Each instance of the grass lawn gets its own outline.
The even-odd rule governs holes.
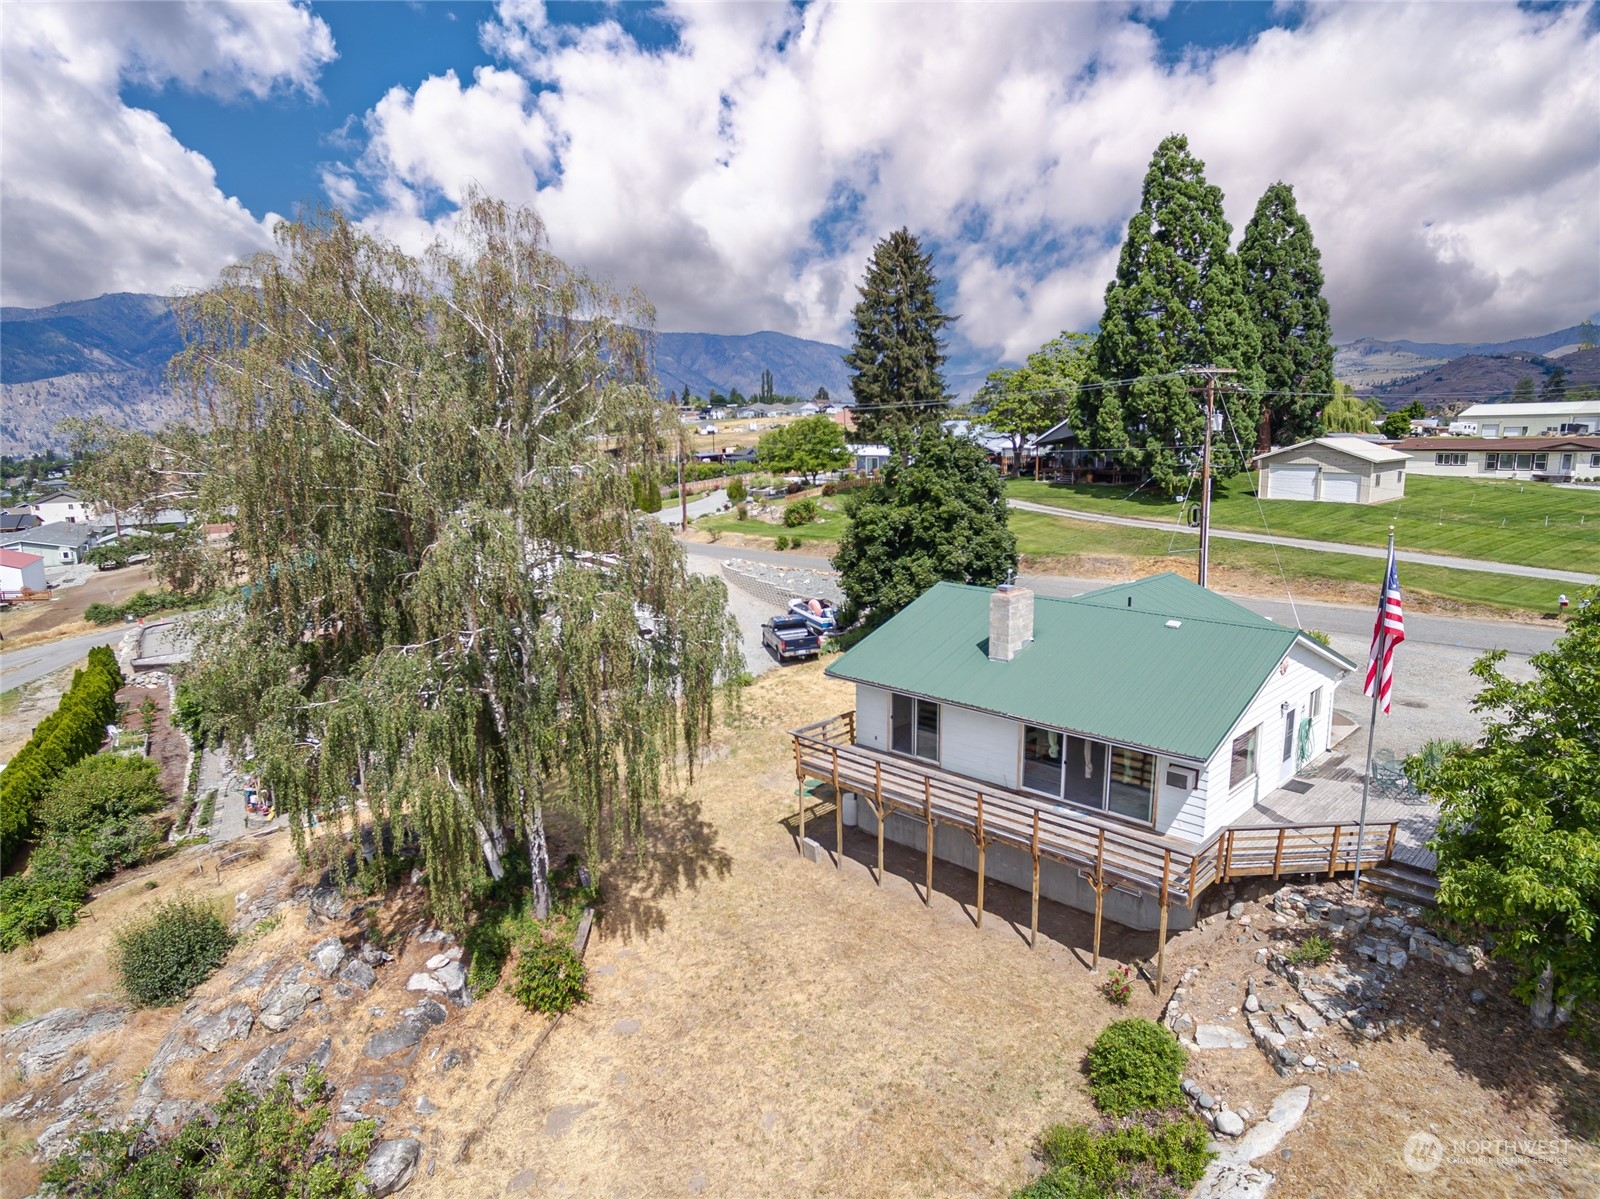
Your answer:
[[[1102,573],[1079,565],[1083,559],[1129,558],[1128,569],[1134,572],[1169,569],[1193,578],[1196,563],[1195,538],[1190,534],[1109,525],[1014,510],[1009,517],[1022,553],[1040,568],[1061,573]],[[1377,589],[1383,567],[1377,559],[1219,539],[1212,543],[1212,567],[1219,572],[1213,584],[1257,591],[1280,588],[1285,577],[1290,587],[1301,592],[1322,589],[1327,599],[1354,599],[1340,591],[1346,587]],[[1401,565],[1401,582],[1405,593],[1495,608],[1545,613],[1555,611],[1562,585],[1546,580],[1407,563]],[[801,552],[831,557],[846,522],[841,510],[825,507],[823,519],[798,531],[755,520],[738,521],[734,513],[720,513],[695,521],[695,528],[770,539],[785,533]]]
[[[1213,507],[1213,527],[1341,543],[1382,546],[1392,523],[1398,548],[1521,565],[1600,572],[1600,489],[1567,489],[1544,484],[1415,477],[1407,478],[1405,499],[1378,505],[1316,503],[1255,499],[1253,476],[1239,476],[1216,484]],[[1129,496],[1128,489],[1091,485],[1058,485],[1021,480],[1007,483],[1010,497],[1094,513],[1176,521],[1178,506],[1171,498],[1146,489]]]

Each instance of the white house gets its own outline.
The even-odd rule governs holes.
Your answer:
[[[938,584],[835,661],[826,674],[856,684],[850,743],[857,751],[842,777],[835,750],[832,775],[867,795],[897,787],[905,800],[887,810],[884,837],[926,851],[933,804],[976,793],[1000,839],[985,847],[955,820],[936,824],[933,854],[1027,890],[1098,912],[1134,928],[1167,927],[1169,896],[1176,928],[1192,923],[1208,845],[1330,746],[1335,690],[1354,664],[1307,636],[1169,573],[1067,599],[1035,596],[1026,589]],[[796,729],[797,767],[827,778],[828,757]],[[1041,827],[1064,848],[1037,861]],[[878,831],[870,803],[859,803],[855,816],[865,831]],[[925,787],[930,808],[927,822],[917,816]],[[1088,876],[1109,880],[1098,898]],[[1031,819],[1034,854],[1025,849]]]
[[[1513,479],[1563,482],[1600,480],[1600,436],[1564,437],[1472,438],[1458,437],[1414,439],[1398,443],[1397,447],[1412,455],[1409,470],[1418,475],[1470,478]]]
[[[889,446],[878,444],[850,444],[846,447],[853,460],[853,469],[857,472],[870,475],[878,473],[887,463],[892,453]]]
[[[25,591],[45,591],[47,587],[44,571],[44,560],[41,556],[8,549],[0,549],[0,596]]]
[[[1404,474],[1410,457],[1407,453],[1354,436],[1329,435],[1258,455],[1261,498],[1350,503],[1379,503],[1404,497]]]
[[[1480,403],[1470,405],[1458,414],[1457,421],[1477,425],[1474,434],[1484,439],[1527,437],[1583,436],[1600,434],[1600,399],[1518,403]]]
[[[96,512],[95,507],[76,492],[68,489],[63,489],[46,494],[32,504],[32,509],[42,524],[65,523],[84,523],[92,519]]]
[[[62,521],[0,536],[0,547],[41,556],[47,564],[53,566],[78,564],[85,553],[100,543],[102,539],[92,525],[87,522],[70,523]]]

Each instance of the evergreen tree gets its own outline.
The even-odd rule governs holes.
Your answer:
[[[1566,373],[1564,367],[1556,366],[1551,370],[1544,383],[1540,397],[1543,402],[1560,402],[1566,399]]]
[[[924,254],[916,237],[903,227],[876,244],[853,314],[856,328],[855,343],[843,360],[852,371],[851,388],[856,401],[856,422],[864,437],[882,438],[890,430],[936,423],[948,414],[948,398],[942,367],[946,360],[942,331],[953,320],[941,311],[935,295],[937,281],[931,270],[931,254]]]
[[[1231,227],[1223,216],[1223,193],[1205,181],[1202,162],[1190,154],[1186,137],[1172,134],[1158,146],[1144,181],[1140,209],[1131,217],[1115,280],[1109,284],[1097,342],[1096,375],[1101,386],[1079,391],[1073,419],[1081,438],[1093,445],[1120,449],[1123,462],[1175,492],[1196,468],[1204,431],[1203,402],[1195,391],[1201,380],[1179,373],[1188,367],[1211,365],[1235,369],[1236,374],[1222,377],[1217,389],[1219,411],[1225,411],[1228,427],[1214,441],[1214,469],[1225,476],[1242,469],[1253,448],[1263,381],[1259,360],[1259,336],[1246,299],[1238,259],[1228,250]]]
[[[1247,300],[1261,340],[1260,360],[1266,391],[1262,406],[1269,413],[1271,442],[1278,445],[1292,444],[1319,435],[1319,412],[1332,392],[1334,351],[1330,340],[1329,307],[1322,293],[1323,277],[1310,226],[1296,206],[1292,187],[1280,181],[1267,188],[1245,230],[1238,252]]]
[[[770,369],[763,369],[761,376],[759,395],[760,400],[765,403],[770,403],[775,395],[773,374]]]
[[[1518,379],[1514,385],[1511,395],[1511,402],[1518,403],[1530,403],[1536,400],[1535,383],[1531,376],[1525,376]]]
[[[215,499],[233,508],[247,596],[208,624],[189,684],[237,755],[247,752],[305,854],[315,824],[330,829],[337,861],[356,822],[371,819],[380,855],[414,837],[420,844],[435,912],[459,920],[468,888],[486,873],[500,879],[514,845],[527,855],[535,913],[549,912],[545,805],[573,812],[592,862],[634,840],[680,754],[691,764],[709,732],[715,686],[742,666],[722,582],[690,574],[665,524],[633,514],[632,478],[653,478],[669,435],[646,364],[648,314],[568,267],[547,250],[538,218],[470,194],[453,240],[416,259],[360,230],[338,213],[277,226],[278,249],[229,268],[213,290],[179,303],[186,348],[178,366],[210,422]]]
[[[1008,524],[1003,485],[982,447],[968,439],[952,437],[936,425],[893,435],[895,452],[876,487],[849,493],[846,506],[848,523],[833,561],[850,606],[877,624],[909,604],[937,581],[946,580],[990,586],[1006,581],[1017,569],[1016,539]]]

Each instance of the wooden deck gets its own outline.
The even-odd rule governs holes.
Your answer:
[[[1050,859],[1079,870],[1096,892],[1094,955],[1097,963],[1103,894],[1116,885],[1158,898],[1163,946],[1169,904],[1191,907],[1213,882],[1246,876],[1341,872],[1378,865],[1392,856],[1398,829],[1394,821],[1370,820],[1359,846],[1356,820],[1315,823],[1262,823],[1224,829],[1202,844],[1154,833],[1081,809],[1016,792],[892,754],[856,745],[854,711],[792,731],[797,779],[801,785],[800,834],[804,839],[804,781],[810,778],[829,783],[835,792],[852,791],[873,810],[878,830],[878,879],[882,879],[885,817],[896,812],[927,826],[926,893],[931,895],[935,825],[957,826],[973,838],[978,854],[977,920],[982,922],[985,848],[992,843],[1009,845],[1032,856],[1032,940],[1037,940],[1040,860]],[[842,844],[842,805],[835,805],[838,844]]]

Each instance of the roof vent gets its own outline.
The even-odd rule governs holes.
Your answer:
[[[1165,622],[1165,627],[1172,629],[1177,629],[1181,627],[1181,621],[1177,619],[1170,619]]]

